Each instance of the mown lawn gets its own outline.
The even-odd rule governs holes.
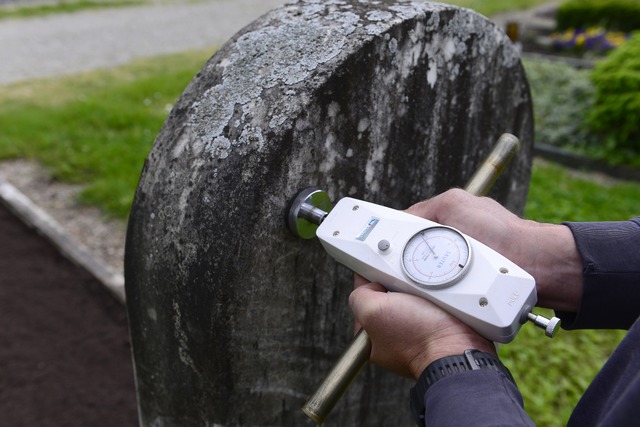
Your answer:
[[[58,1],[46,3],[41,2],[37,2],[33,4],[8,4],[0,9],[0,19],[7,19],[24,18],[63,13],[72,13],[92,9],[98,9],[126,7],[144,4],[141,0],[58,0]]]
[[[548,2],[548,0],[453,0],[449,1],[441,1],[441,3],[446,3],[472,9],[486,16],[490,16],[498,13],[516,10],[528,9]]]
[[[125,218],[128,214],[143,162],[161,126],[173,104],[196,73],[212,53],[201,51],[142,60],[111,70],[94,72],[52,80],[36,80],[0,88],[0,159],[19,158],[37,159],[49,169],[56,180],[86,184],[79,201],[99,206],[107,215]]]

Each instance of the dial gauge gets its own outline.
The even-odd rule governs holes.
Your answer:
[[[467,271],[471,261],[471,248],[465,236],[453,228],[442,226],[435,226],[423,230],[412,236],[404,247],[402,258],[402,266],[404,271],[412,281],[427,287],[443,287],[451,285],[464,276]]]

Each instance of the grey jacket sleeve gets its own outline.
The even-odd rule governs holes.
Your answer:
[[[513,427],[528,426],[536,426],[525,412],[521,394],[515,385],[505,376],[495,371],[483,370],[473,370],[450,376],[439,381],[426,391],[425,398],[425,417],[427,426],[450,427],[460,427],[464,426],[485,427],[509,426]]]

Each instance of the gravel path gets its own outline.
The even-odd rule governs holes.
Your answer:
[[[286,2],[285,0],[210,0],[205,3],[184,3],[130,7],[44,16],[36,18],[4,20],[0,22],[0,85],[38,77],[50,77],[124,64],[135,58],[198,49],[218,47],[240,29],[268,11]]]

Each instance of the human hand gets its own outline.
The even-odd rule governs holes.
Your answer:
[[[350,294],[349,303],[357,321],[356,328],[360,326],[367,332],[372,342],[372,349],[369,360],[377,365],[403,376],[417,379],[430,363],[442,357],[461,354],[467,349],[473,348],[485,352],[496,353],[494,345],[488,340],[480,336],[465,324],[425,299],[403,293],[389,292],[381,285],[368,282],[360,276],[356,276],[354,291]]]
[[[505,256],[535,277],[538,296],[538,305],[566,312],[578,312],[582,292],[582,263],[571,232],[565,225],[545,224],[521,219],[490,198],[474,196],[460,189],[453,189],[410,207],[406,212],[455,228],[481,242]]]

